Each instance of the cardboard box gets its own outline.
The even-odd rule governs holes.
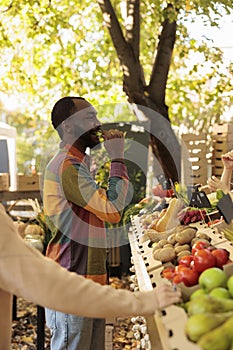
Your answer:
[[[20,191],[36,191],[40,190],[40,176],[39,174],[31,175],[18,174],[17,179],[17,190]]]
[[[9,173],[0,173],[0,191],[8,191],[9,189]]]

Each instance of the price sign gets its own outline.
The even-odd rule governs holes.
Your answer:
[[[207,196],[205,192],[203,191],[195,191],[197,192],[192,192],[190,201],[189,206],[193,207],[202,208],[211,208],[211,205]]]
[[[233,219],[233,203],[230,195],[228,194],[226,194],[220,199],[217,205],[217,207],[220,213],[223,217],[226,223],[229,224],[230,224]]]

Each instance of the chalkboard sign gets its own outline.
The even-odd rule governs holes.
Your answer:
[[[208,198],[205,192],[203,191],[194,191],[196,192],[192,192],[190,201],[189,206],[193,207],[202,208],[211,208],[211,203],[210,203]]]
[[[220,199],[217,205],[217,207],[219,211],[223,217],[226,223],[229,224],[230,224],[233,218],[233,203],[230,195],[228,194],[226,194]]]
[[[8,151],[7,140],[4,140],[0,139],[0,173],[9,173],[9,158]]]

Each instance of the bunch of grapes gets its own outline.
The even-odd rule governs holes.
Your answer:
[[[181,224],[183,225],[187,225],[191,223],[195,223],[196,222],[205,220],[206,215],[206,211],[205,209],[189,208],[185,208],[178,214],[178,218]]]

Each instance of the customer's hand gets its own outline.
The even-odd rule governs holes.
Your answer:
[[[156,296],[157,309],[161,309],[166,307],[172,304],[179,303],[183,300],[182,299],[181,291],[179,288],[167,283],[161,283],[156,287],[154,288],[155,298]]]
[[[233,170],[233,150],[229,152],[228,152],[225,154],[221,156],[222,161],[225,168],[229,170]]]
[[[209,187],[212,191],[217,191],[217,189],[222,190],[225,194],[229,192],[229,190],[226,184],[222,181],[216,177],[214,176],[213,176],[209,179],[208,179],[207,183]]]

